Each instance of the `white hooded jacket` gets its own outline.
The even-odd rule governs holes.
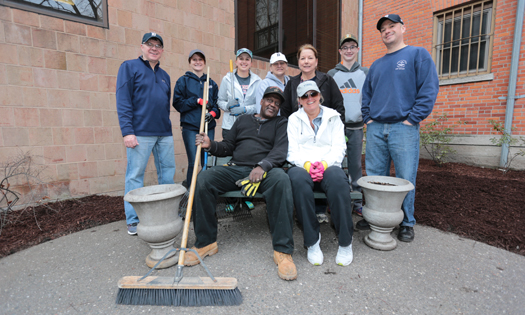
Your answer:
[[[321,124],[316,135],[310,124],[309,118],[302,107],[288,118],[288,125],[287,130],[289,143],[287,160],[292,164],[296,166],[303,167],[305,162],[310,161],[310,162],[325,161],[329,167],[334,165],[340,167],[346,152],[346,144],[345,139],[344,126],[340,118],[340,114],[336,111],[332,109],[321,105],[323,111]]]
[[[244,96],[240,85],[234,74],[234,98],[239,98],[239,104],[245,106],[246,110],[246,114],[252,114],[256,113],[256,93],[259,82],[261,82],[261,78],[256,74],[250,71],[250,83],[246,95]],[[219,89],[218,100],[218,105],[224,112],[222,123],[222,129],[230,130],[237,118],[236,116],[231,116],[228,107],[228,101],[232,99],[231,92],[231,73],[227,73],[223,78]],[[236,73],[237,69],[233,72]]]

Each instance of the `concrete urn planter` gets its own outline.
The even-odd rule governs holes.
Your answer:
[[[130,203],[134,208],[140,221],[137,227],[137,231],[138,237],[145,241],[153,251],[146,258],[146,263],[148,267],[152,267],[169,251],[174,248],[173,244],[177,235],[181,232],[184,223],[178,214],[178,207],[181,199],[186,190],[184,186],[177,184],[170,184],[166,185],[157,185],[140,188],[130,191],[125,195],[124,200]],[[178,260],[178,255],[173,253],[156,268],[167,268],[176,264]]]
[[[401,208],[402,204],[407,193],[415,188],[413,184],[407,180],[399,178],[386,176],[366,176],[359,179],[357,183],[362,187],[366,203],[363,207],[363,216],[370,225],[372,231],[364,239],[365,244],[372,248],[380,250],[394,250],[397,246],[397,242],[390,234],[395,226],[402,222],[404,214]]]

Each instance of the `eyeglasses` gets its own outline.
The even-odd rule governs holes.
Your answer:
[[[345,46],[341,47],[341,50],[345,51],[350,50],[355,50],[359,47],[357,46]]]
[[[158,49],[163,49],[163,45],[159,44],[154,44],[150,42],[146,42],[145,45],[146,45],[150,48],[153,48],[154,47]]]
[[[274,101],[273,99],[269,98],[265,98],[265,101],[271,104],[273,104],[278,107],[280,107],[280,102],[278,101]]]
[[[305,100],[309,98],[310,97],[312,97],[313,98],[318,96],[319,94],[319,92],[315,91],[311,91],[310,93],[306,93],[302,96],[300,96],[301,101],[302,100]]]

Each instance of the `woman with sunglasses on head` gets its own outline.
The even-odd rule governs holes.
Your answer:
[[[309,262],[314,265],[322,265],[324,257],[320,247],[321,236],[320,231],[320,224],[316,218],[314,190],[320,190],[325,192],[331,211],[332,220],[338,237],[339,247],[335,260],[337,265],[348,266],[353,260],[352,244],[353,228],[351,209],[350,185],[348,179],[341,166],[346,150],[344,127],[338,112],[321,104],[324,100],[319,88],[314,81],[306,81],[299,84],[296,91],[297,101],[300,105],[298,110],[289,116],[287,130],[289,143],[287,159],[293,166],[287,171],[292,185],[293,198],[298,220],[303,228],[304,244],[307,249],[307,257]]]
[[[188,159],[188,164],[186,186],[190,188],[196,154],[195,137],[199,132],[202,111],[204,87],[208,76],[205,72],[206,59],[203,51],[199,49],[194,49],[189,54],[188,61],[192,71],[188,71],[177,80],[174,90],[173,99],[173,106],[180,114],[180,123],[182,131],[182,135]],[[220,117],[220,111],[217,104],[218,96],[218,86],[211,78],[209,81],[209,97],[207,106],[208,110],[205,119],[208,124],[208,137],[213,140],[216,124],[215,120]],[[201,166],[204,162],[204,154],[201,154]]]
[[[339,88],[333,78],[324,73],[317,70],[318,60],[318,54],[316,49],[310,44],[304,44],[299,48],[297,53],[298,63],[301,72],[298,76],[291,77],[284,91],[285,101],[281,106],[281,115],[288,117],[293,113],[298,110],[297,94],[296,94],[298,85],[303,82],[311,80],[315,82],[324,98],[324,106],[334,109],[341,115],[341,120],[344,121],[345,115],[345,110],[342,95]]]
[[[233,83],[231,73],[226,74],[223,78],[220,86],[219,93],[218,105],[224,112],[222,124],[222,134],[224,139],[226,133],[231,129],[238,116],[245,114],[252,114],[256,113],[256,93],[258,85],[261,80],[259,76],[250,70],[252,62],[252,52],[246,48],[242,48],[237,51],[236,56]],[[232,93],[232,83],[233,85],[233,96]]]

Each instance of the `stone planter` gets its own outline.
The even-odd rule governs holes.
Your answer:
[[[181,232],[183,226],[183,222],[178,214],[178,206],[181,199],[186,190],[183,185],[175,184],[170,184],[166,185],[157,185],[140,188],[130,191],[125,195],[124,200],[130,203],[134,208],[140,221],[137,227],[137,231],[138,237],[145,241],[153,251],[146,258],[146,263],[148,267],[152,267],[169,251],[174,248],[173,244],[177,235]],[[176,264],[178,260],[178,255],[174,252],[161,263],[157,268],[167,268]]]
[[[357,183],[362,187],[366,203],[363,207],[363,217],[370,225],[372,231],[364,239],[365,244],[372,248],[380,250],[394,250],[397,246],[397,242],[390,234],[395,226],[402,222],[404,214],[401,208],[402,204],[407,193],[414,189],[414,185],[407,180],[399,178],[386,176],[366,176],[359,179]]]

